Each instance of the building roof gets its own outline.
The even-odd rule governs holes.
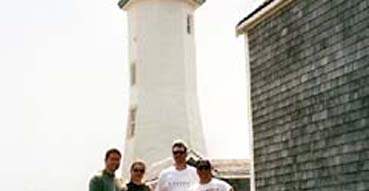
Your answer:
[[[131,0],[120,0],[118,3],[118,5],[121,9],[124,8],[125,4],[126,6],[128,2],[133,1]],[[199,5],[203,5],[201,4],[205,3],[206,0],[188,0]]]
[[[258,12],[266,7],[275,0],[264,0],[264,2],[258,7],[244,18],[237,24],[237,28],[238,27],[243,23],[252,17]]]
[[[232,179],[249,178],[250,174],[250,170],[251,166],[250,165],[250,161],[245,159],[212,159],[210,160],[214,170],[214,175],[217,177],[228,179]]]
[[[237,34],[241,34],[248,30],[249,29],[257,25],[262,19],[267,17],[284,7],[294,0],[264,0],[264,2],[258,7],[248,15],[239,22],[236,26],[236,30]]]

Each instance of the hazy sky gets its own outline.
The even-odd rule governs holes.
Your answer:
[[[127,26],[125,13],[117,7],[117,1],[79,0],[71,0],[53,1],[49,0],[5,1],[0,2],[0,126],[1,130],[0,139],[0,186],[3,190],[22,191],[77,191],[86,190],[89,177],[103,166],[103,154],[109,147],[119,147],[123,152],[128,104],[128,75]],[[209,0],[196,12],[196,34],[198,73],[198,89],[203,125],[210,157],[222,158],[249,158],[248,137],[248,121],[246,111],[246,93],[245,62],[243,38],[235,36],[235,25],[261,1],[249,0]]]

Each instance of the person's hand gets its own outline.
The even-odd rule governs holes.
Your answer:
[[[123,178],[117,178],[116,181],[115,180],[117,186],[120,191],[127,191],[127,188],[125,183],[124,182]]]

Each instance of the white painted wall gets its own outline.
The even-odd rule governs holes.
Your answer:
[[[148,165],[171,156],[171,145],[174,140],[181,139],[187,142],[189,146],[203,154],[206,152],[197,100],[194,28],[191,34],[187,34],[187,16],[194,13],[196,6],[183,0],[142,0],[140,1],[132,1],[126,8],[128,14],[130,63],[136,63],[136,75],[137,83],[131,88],[130,105],[137,108],[135,137],[127,139],[123,169],[123,173],[128,173],[128,167],[132,160],[139,158],[145,160]]]

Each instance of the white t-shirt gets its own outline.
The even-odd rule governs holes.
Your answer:
[[[200,184],[198,183],[191,187],[190,190],[191,191],[230,191],[232,188],[229,184],[224,181],[214,178],[212,178],[212,179],[209,183],[205,184]]]
[[[188,191],[190,187],[194,185],[199,182],[199,179],[195,168],[190,166],[188,166],[184,169],[182,170],[178,170],[173,166],[164,170],[160,173],[158,183],[156,189],[156,191]]]

